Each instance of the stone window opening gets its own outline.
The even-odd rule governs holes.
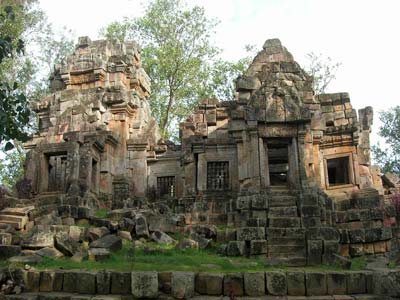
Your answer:
[[[164,176],[160,177],[157,177],[157,193],[158,197],[168,196],[173,197],[175,196],[175,176]]]
[[[207,162],[207,190],[212,191],[220,191],[229,190],[229,162],[223,161],[220,161],[216,162]]]
[[[334,186],[345,185],[350,184],[350,176],[349,167],[350,165],[348,156],[344,156],[346,157],[341,157],[337,158],[327,159],[327,173],[329,186]]]

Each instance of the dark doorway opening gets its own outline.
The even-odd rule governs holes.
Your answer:
[[[329,186],[333,186],[340,185],[350,184],[349,167],[349,157],[347,156],[345,157],[335,158],[327,160],[327,164],[328,178]]]
[[[57,191],[60,192],[64,192],[66,187],[67,175],[67,154],[63,154],[59,155],[48,155],[48,191],[53,192]]]
[[[270,182],[271,185],[287,185],[288,181],[289,164],[288,161],[288,142],[278,140],[274,142],[268,142],[268,162]]]

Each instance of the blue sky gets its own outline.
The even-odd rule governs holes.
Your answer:
[[[311,51],[329,56],[334,60],[343,63],[337,74],[337,79],[328,87],[328,92],[349,92],[353,105],[358,109],[369,105],[375,108],[375,123],[372,136],[375,141],[378,124],[377,112],[400,104],[399,94],[397,88],[399,79],[400,61],[398,57],[400,52],[400,42],[399,38],[400,20],[398,13],[400,9],[400,0],[382,0],[378,1],[366,0],[201,0],[190,0],[188,5],[199,5],[204,6],[208,15],[219,19],[220,23],[217,29],[216,40],[217,45],[224,50],[223,56],[228,59],[236,59],[244,56],[244,45],[255,44],[259,49],[267,38],[279,38],[300,64],[306,64],[305,55]],[[125,16],[139,16],[143,11],[143,1],[139,0],[70,0],[66,1],[40,0],[42,6],[52,23],[57,26],[66,26],[74,30],[77,36],[88,35],[93,39],[97,37],[98,30],[112,21],[121,19]]]

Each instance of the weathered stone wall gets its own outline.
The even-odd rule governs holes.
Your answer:
[[[399,297],[400,293],[399,278],[400,274],[398,270],[384,271],[366,271],[350,272],[328,271],[279,271],[232,273],[227,274],[215,273],[169,272],[142,272],[138,271],[130,272],[100,271],[56,271],[18,270],[14,276],[25,284],[24,292],[36,292],[38,296],[49,292],[60,293],[53,295],[69,299],[68,297],[80,297],[76,294],[92,295],[96,294],[107,295],[125,295],[137,299],[150,298],[154,299],[164,295],[169,295],[176,299],[188,299],[198,296],[224,296],[235,297],[248,296],[252,297],[277,296],[318,296],[333,300],[327,295],[336,295],[335,298],[344,297],[343,299],[390,299],[389,296]],[[12,296],[8,299],[25,299],[23,294],[19,296]],[[0,270],[4,273],[6,278],[7,270]]]

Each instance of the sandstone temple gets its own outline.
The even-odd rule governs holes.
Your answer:
[[[51,78],[51,93],[34,107],[39,119],[39,130],[26,145],[27,155],[24,176],[32,182],[32,203],[36,205],[35,218],[56,211],[59,217],[87,218],[87,209],[102,206],[120,210],[136,208],[145,212],[150,232],[162,228],[167,232],[205,224],[222,226],[215,239],[226,244],[225,255],[263,255],[273,262],[297,266],[314,265],[332,262],[339,258],[388,253],[400,247],[395,210],[386,203],[379,170],[371,165],[369,138],[373,116],[371,106],[356,110],[352,105],[348,93],[315,94],[312,79],[299,65],[278,39],[267,40],[247,70],[236,82],[237,97],[229,101],[206,99],[200,101],[197,109],[180,124],[180,145],[163,140],[149,106],[151,80],[142,67],[140,48],[135,42],[122,43],[106,40],[92,40],[81,36],[74,52],[55,68]],[[169,206],[168,216],[159,211],[148,212],[145,208]]]

